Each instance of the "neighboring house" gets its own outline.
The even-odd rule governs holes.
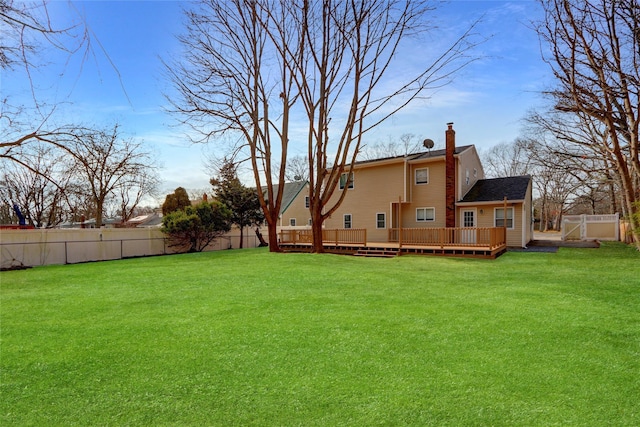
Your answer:
[[[159,212],[152,212],[154,213],[140,215],[130,219],[126,223],[125,227],[134,227],[143,228],[162,227],[162,215],[161,211]]]
[[[310,226],[311,222],[311,218],[309,208],[309,181],[297,181],[284,184],[282,200],[280,212],[280,218],[279,227],[289,227]],[[278,190],[278,185],[275,185],[273,191],[275,195]],[[267,196],[266,192],[263,188],[264,195]]]
[[[525,246],[532,238],[532,197],[530,176],[492,179],[484,179],[484,173],[478,153],[473,145],[455,147],[455,132],[450,122],[446,134],[446,148],[412,155],[357,162],[350,178],[344,173],[340,182],[340,188],[348,186],[347,194],[342,204],[324,224],[325,229],[358,228],[367,230],[367,242],[388,242],[397,241],[397,228],[490,227],[502,226],[504,219],[504,198],[507,197],[507,246]],[[332,197],[332,203],[339,197],[339,190]]]

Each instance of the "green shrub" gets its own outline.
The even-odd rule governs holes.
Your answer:
[[[231,213],[225,205],[216,201],[211,202],[203,202],[194,206],[188,206],[183,210],[174,211],[163,217],[163,226],[162,231],[167,234],[170,241],[170,246],[190,252],[200,252],[210,244],[217,238],[230,230],[231,224]]]

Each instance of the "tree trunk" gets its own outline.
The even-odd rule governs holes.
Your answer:
[[[96,203],[96,213],[95,217],[96,223],[96,228],[100,228],[102,226],[103,218],[103,211],[104,201],[97,198]]]
[[[239,248],[242,249],[243,247],[243,231],[244,227],[241,226],[240,229],[240,239]]]
[[[278,242],[278,237],[277,228],[279,212],[275,211],[269,213],[271,217],[267,217],[268,232],[269,240],[268,239],[269,245],[269,252],[281,252]]]
[[[636,248],[636,249],[640,251],[640,205],[637,201],[633,206],[633,209],[630,215],[631,231]]]
[[[260,231],[259,227],[256,227],[255,233],[260,242],[259,247],[263,247],[268,246],[268,244],[264,239]]]
[[[318,211],[321,209],[318,204],[313,203],[311,207],[312,227],[312,252],[317,253],[324,253],[323,236],[323,221],[322,214]]]

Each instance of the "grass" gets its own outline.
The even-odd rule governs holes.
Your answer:
[[[557,253],[507,253],[495,261],[408,256],[391,259],[368,259],[332,255],[272,254],[262,249],[181,255],[66,266],[53,266],[1,273],[0,328],[0,425],[281,425],[285,426],[468,425],[639,425],[640,412],[640,253],[619,244],[606,244],[599,249],[562,249]]]

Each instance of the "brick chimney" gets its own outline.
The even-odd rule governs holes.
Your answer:
[[[446,179],[446,227],[455,227],[456,225],[455,211],[456,193],[456,168],[454,155],[455,153],[455,132],[453,129],[453,122],[447,124],[448,128],[445,133],[446,141],[445,169]]]

